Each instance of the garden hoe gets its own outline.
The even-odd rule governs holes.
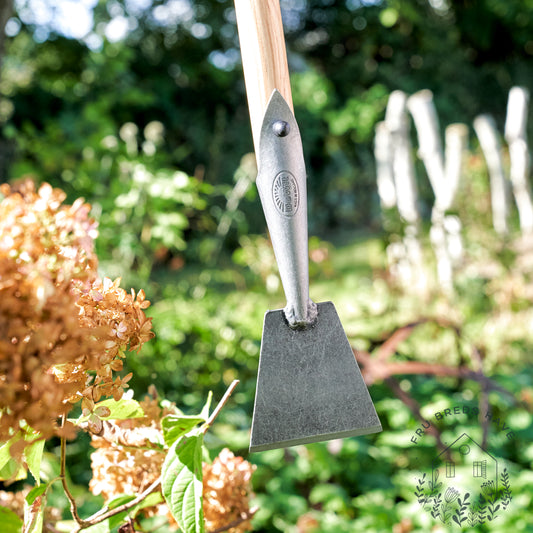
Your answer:
[[[309,297],[306,173],[300,135],[293,111],[279,0],[235,0],[241,50],[258,170],[257,185],[287,301],[286,308],[267,312],[264,321],[251,436],[250,452],[260,451],[382,431],[381,425],[351,348],[333,304],[329,302],[314,304]]]

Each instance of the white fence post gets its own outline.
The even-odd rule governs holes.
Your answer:
[[[412,156],[412,146],[410,140],[410,128],[408,116],[406,110],[407,95],[401,91],[393,91],[389,97],[383,129],[386,129],[389,135],[390,149],[390,161],[395,192],[395,199],[399,214],[405,222],[403,242],[390,244],[389,258],[396,266],[396,273],[403,283],[420,291],[425,291],[427,287],[427,279],[423,265],[423,258],[422,249],[419,238],[420,226],[420,216],[417,205],[418,194],[416,184],[414,166]]]
[[[503,235],[508,233],[508,225],[507,221],[509,213],[508,190],[508,184],[504,173],[501,147],[495,122],[492,116],[484,114],[475,118],[474,123],[474,129],[479,140],[487,164],[490,180],[491,200],[493,220],[493,225],[496,232]]]
[[[445,139],[446,143],[446,151],[444,155],[439,130],[439,124],[431,90],[422,90],[409,97],[407,105],[412,116],[416,127],[419,145],[418,153],[425,166],[428,177],[435,195],[435,203],[432,210],[430,238],[437,261],[437,270],[439,283],[443,289],[449,292],[453,291],[453,265],[459,262],[462,258],[461,225],[457,217],[450,218],[446,213],[452,206],[458,189],[467,137],[467,127],[462,124],[454,124],[447,127]]]
[[[510,166],[510,178],[519,215],[521,231],[525,234],[533,233],[533,204],[530,189],[529,177],[530,165],[530,157],[527,140],[526,129],[528,109],[529,91],[522,87],[512,87],[509,93],[505,129],[505,138],[509,146]]]

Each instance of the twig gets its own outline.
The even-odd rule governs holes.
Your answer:
[[[74,498],[72,494],[69,489],[66,477],[66,439],[63,435],[60,439],[60,479],[66,496],[69,501],[71,514],[80,527],[84,527],[84,521],[80,517],[77,510],[77,506]],[[61,418],[61,425],[63,428],[66,418],[64,414]]]
[[[421,319],[421,320],[408,324],[394,331],[392,335],[385,340],[377,350],[376,359],[380,361],[385,361],[391,357],[395,352],[398,344],[410,336],[416,326],[426,323],[428,319]]]
[[[224,526],[217,528],[213,530],[209,531],[209,533],[221,533],[230,529],[231,529],[252,518],[258,510],[258,507],[254,507],[248,511],[235,520]]]
[[[140,503],[149,495],[159,489],[161,482],[161,476],[146,489],[134,499],[117,507],[102,513],[102,510],[96,513],[84,521],[84,523],[80,530],[102,522],[115,515],[131,509]]]
[[[222,398],[218,404],[215,408],[213,412],[205,423],[203,427],[203,433],[205,434],[214,421],[217,417],[238,384],[240,380],[234,380],[230,385],[226,391]]]

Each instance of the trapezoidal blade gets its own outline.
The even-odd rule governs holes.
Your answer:
[[[363,378],[334,306],[331,302],[318,303],[318,318],[315,326],[302,330],[293,330],[288,326],[282,310],[266,312],[264,323],[251,435],[250,452],[255,452],[333,439],[379,432],[382,428]]]

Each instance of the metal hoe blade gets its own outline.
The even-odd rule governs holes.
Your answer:
[[[382,428],[366,386],[334,306],[331,302],[318,303],[318,316],[314,325],[305,329],[291,329],[287,323],[283,310],[270,311],[265,314],[251,437],[250,452],[255,452],[333,439],[379,432]]]

